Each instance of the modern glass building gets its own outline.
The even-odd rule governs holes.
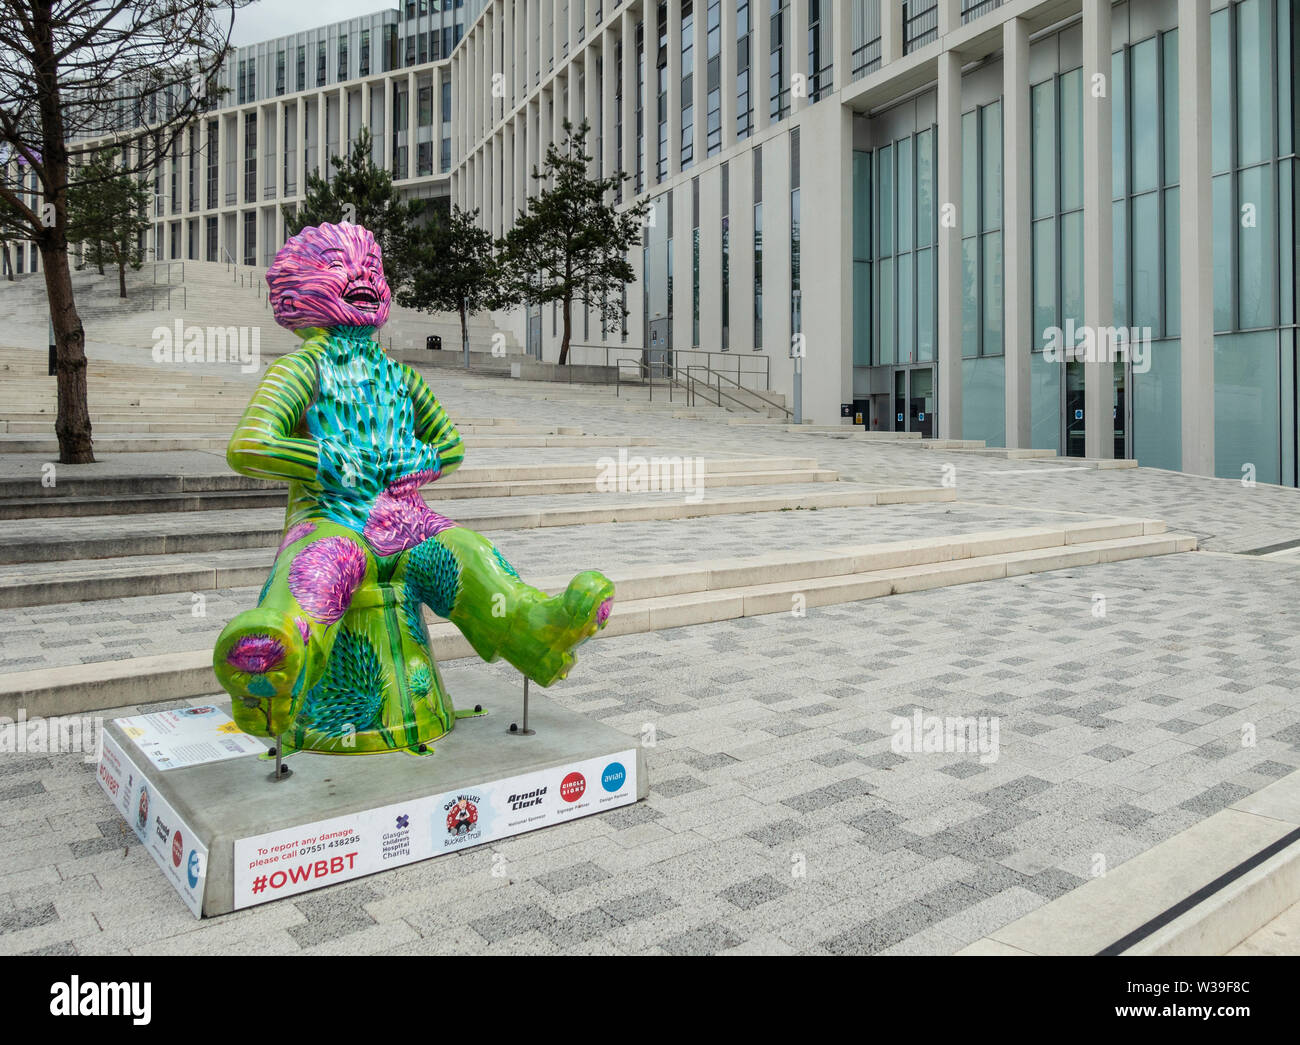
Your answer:
[[[455,137],[452,196],[501,233],[525,200],[531,171],[565,119],[591,121],[598,169],[632,174],[630,189],[654,203],[625,331],[579,322],[577,360],[597,362],[623,346],[662,354],[692,349],[767,355],[774,389],[794,393],[793,343],[803,346],[802,401],[805,418],[833,424],[846,408],[867,426],[1093,457],[1135,457],[1145,465],[1293,485],[1297,483],[1296,196],[1295,141],[1297,12],[1290,0],[1082,0],[1036,3],[959,0],[567,3],[489,3],[452,57]],[[552,317],[533,317],[534,344],[550,359],[559,335]]]
[[[1144,465],[1297,486],[1296,166],[1297,6],[1292,0],[696,0],[408,0],[400,7],[238,50],[222,75],[230,93],[185,136],[185,148],[156,173],[155,256],[267,264],[285,236],[279,205],[301,199],[307,172],[346,148],[366,126],[403,191],[479,208],[486,228],[504,234],[535,185],[530,176],[567,119],[592,123],[589,147],[599,172],[630,175],[621,203],[640,197],[654,204],[622,325],[605,330],[596,315],[577,315],[576,362],[647,352],[667,360],[690,350],[724,353],[793,398],[797,359],[804,419],[905,431],[1100,458],[1135,457]],[[536,356],[555,360],[561,331],[556,314],[527,309],[501,319]]]

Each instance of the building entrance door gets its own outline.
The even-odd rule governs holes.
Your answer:
[[[932,366],[897,368],[894,373],[893,408],[893,431],[918,432],[924,438],[933,438],[936,428],[934,382],[934,370]]]
[[[1084,364],[1080,362],[1066,362],[1062,391],[1063,398],[1061,443],[1064,456],[1086,457],[1085,392]],[[1132,407],[1130,390],[1132,386],[1131,362],[1125,360],[1114,362],[1112,406],[1114,433],[1114,458],[1125,459],[1132,457]]]

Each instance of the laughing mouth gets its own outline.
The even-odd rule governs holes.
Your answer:
[[[380,300],[378,295],[370,286],[357,286],[345,291],[344,300],[350,305],[360,311],[369,312],[377,312],[380,306]]]

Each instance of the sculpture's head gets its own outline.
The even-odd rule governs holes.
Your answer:
[[[383,270],[381,249],[372,233],[360,225],[327,223],[305,228],[285,242],[266,274],[274,316],[280,325],[294,331],[315,327],[355,326],[380,328],[387,321],[392,297]]]

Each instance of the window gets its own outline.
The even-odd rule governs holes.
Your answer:
[[[748,137],[752,132],[751,61],[750,10],[750,2],[742,2],[738,4],[737,19],[738,36],[736,57],[737,125],[737,136],[740,141]]]
[[[324,86],[326,82],[326,40],[319,40],[317,48],[317,59],[316,86]]]
[[[338,37],[338,67],[337,78],[340,82],[348,79],[348,36],[344,33]]]
[[[772,0],[773,13],[770,18],[770,52],[768,57],[769,85],[769,112],[773,120],[779,120],[788,115],[790,106],[790,92],[787,62],[784,45],[790,16],[788,0]]]
[[[276,63],[276,95],[279,96],[284,94],[286,90],[286,53],[282,50],[277,52]]]
[[[729,164],[723,163],[721,167],[721,294],[721,351],[730,351],[730,288],[729,284],[730,266],[729,182]]]
[[[306,88],[305,56],[306,52],[305,45],[299,45],[297,49],[296,62],[296,90],[300,91]]]
[[[719,0],[710,0],[706,13],[705,83],[706,99],[706,120],[705,131],[706,155],[712,155],[720,151],[722,146],[721,105],[721,60],[720,56],[721,40],[720,17],[721,5]]]
[[[753,151],[754,234],[753,253],[754,351],[761,350],[763,343],[763,185],[762,172],[762,148],[760,144]]]
[[[370,34],[368,29],[362,29],[360,35],[359,64],[359,75],[363,77],[370,75]]]
[[[694,28],[693,5],[691,0],[684,0],[681,6],[681,126],[680,151],[681,169],[686,169],[694,163]]]
[[[433,121],[432,98],[433,88],[431,84],[419,87],[418,102],[418,122],[421,127],[431,126]]]
[[[963,193],[962,208],[962,265],[963,279],[962,352],[965,357],[1004,355],[1002,330],[1003,316],[1002,187],[1002,142],[1001,101],[964,113],[962,124]]]
[[[211,209],[218,207],[219,157],[219,120],[208,120],[207,127],[207,189],[206,208]]]
[[[256,201],[257,145],[257,115],[255,111],[245,114],[245,134],[244,165],[245,169],[244,188],[244,203],[251,203]]]
[[[700,232],[699,225],[700,213],[699,178],[692,178],[691,188],[692,197],[692,346],[698,348],[700,344]]]
[[[243,256],[245,265],[251,266],[256,264],[256,211],[246,211],[243,216],[243,226],[244,248]]]

